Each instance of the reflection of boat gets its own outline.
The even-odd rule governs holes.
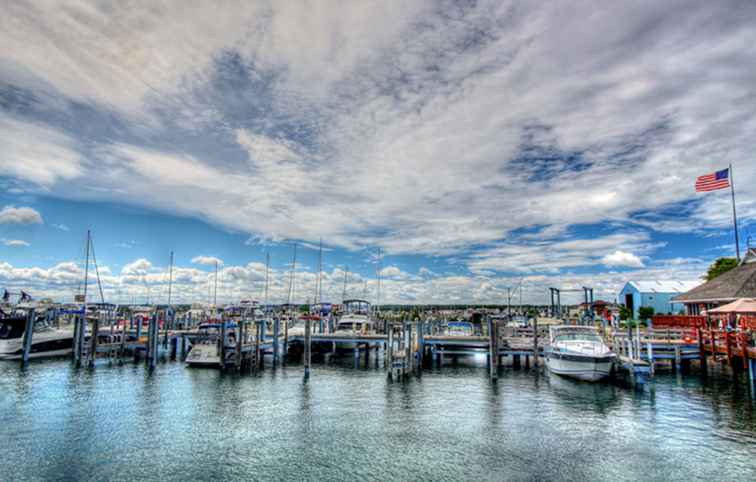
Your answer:
[[[451,321],[447,323],[447,327],[445,333],[446,336],[474,336],[474,328],[471,322],[467,322],[455,321]]]
[[[596,328],[584,326],[551,326],[550,331],[550,343],[545,352],[546,364],[549,370],[556,374],[587,381],[597,381],[604,378],[610,374],[611,366],[615,356],[601,338]]]
[[[34,325],[31,348],[29,358],[53,357],[67,355],[72,353],[73,339],[73,331],[69,329],[59,329],[43,324],[39,318]],[[2,314],[0,318],[0,359],[20,359],[23,351],[23,337],[26,330],[26,315],[22,310],[12,314]]]
[[[202,323],[198,328],[198,336],[199,340],[193,344],[186,358],[186,365],[192,367],[217,367],[221,364],[219,341],[221,334],[221,323]],[[226,322],[226,327],[228,340],[227,346],[235,346],[235,333],[236,323],[230,323]]]

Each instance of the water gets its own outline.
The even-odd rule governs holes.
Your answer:
[[[329,365],[315,366],[309,383],[303,383],[301,366],[267,370],[259,375],[223,375],[214,370],[187,370],[179,363],[164,363],[150,376],[142,365],[110,366],[102,360],[95,370],[73,369],[66,360],[35,362],[24,373],[14,364],[0,364],[0,446],[3,461],[0,480],[267,480],[613,480],[756,480],[756,421],[754,403],[745,384],[724,380],[703,382],[698,376],[658,375],[653,385],[641,393],[609,384],[585,384],[526,370],[504,370],[495,386],[487,380],[485,368],[461,366],[423,372],[422,378],[403,383],[388,383],[383,370]]]

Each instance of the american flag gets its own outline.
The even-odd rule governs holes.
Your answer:
[[[729,176],[729,168],[723,170],[717,171],[713,173],[701,176],[696,179],[695,188],[696,192],[707,192],[726,188],[730,187]]]

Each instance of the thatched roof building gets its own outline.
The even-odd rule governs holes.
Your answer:
[[[681,295],[675,297],[674,302],[685,303],[688,314],[698,314],[704,309],[708,309],[728,303],[740,298],[756,298],[756,248],[750,248],[738,266],[707,282]]]

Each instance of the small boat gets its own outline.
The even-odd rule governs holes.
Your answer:
[[[469,322],[459,321],[449,321],[447,325],[445,332],[445,336],[463,337],[472,336],[474,335],[474,329],[473,324]]]
[[[190,367],[218,367],[221,363],[219,340],[221,335],[221,322],[201,323],[198,328],[198,335],[200,339],[195,343],[193,343],[185,361],[186,365]],[[227,346],[231,346],[235,345],[235,335],[236,323],[232,323],[226,322],[227,335],[228,339]]]
[[[586,381],[597,381],[606,377],[610,374],[613,362],[616,356],[605,343],[596,328],[587,326],[569,326],[564,325],[550,327],[550,343],[545,351],[546,365],[550,371],[556,374]]]
[[[44,323],[44,319],[38,317],[33,327],[32,345],[29,354],[29,358],[59,357],[71,354],[73,345],[73,329],[58,329]],[[0,359],[11,360],[20,360],[23,352],[23,340],[26,329],[26,314],[22,309],[13,313],[7,314],[0,311]]]

